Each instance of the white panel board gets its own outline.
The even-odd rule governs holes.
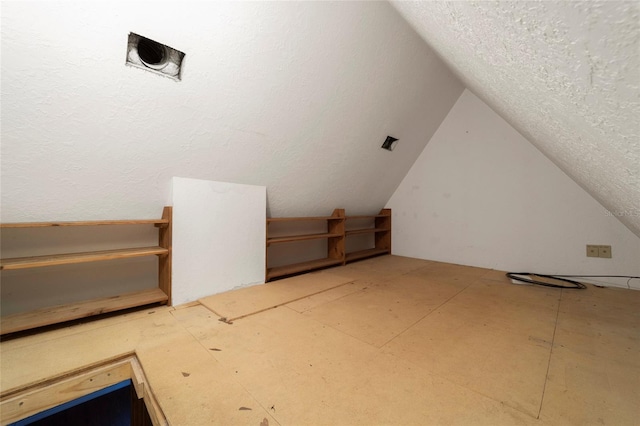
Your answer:
[[[173,177],[173,247],[172,290],[173,304],[178,305],[194,301],[202,297],[226,291],[238,287],[264,283],[265,247],[266,187]]]

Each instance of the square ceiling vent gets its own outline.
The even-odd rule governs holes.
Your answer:
[[[128,39],[126,64],[177,80],[181,80],[182,65],[185,54],[171,47],[134,33],[130,33]]]
[[[389,151],[393,151],[397,143],[398,139],[391,136],[387,136],[386,140],[382,144],[381,148],[385,149]]]

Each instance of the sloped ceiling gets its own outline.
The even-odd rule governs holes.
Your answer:
[[[462,83],[387,2],[64,2],[2,2],[2,221],[21,221],[156,217],[171,200],[171,177],[177,176],[266,186],[270,212],[273,216],[327,214],[337,207],[344,207],[352,214],[362,214],[382,208],[464,89]],[[178,82],[124,65],[129,31],[149,37],[186,53],[182,81]],[[379,148],[388,134],[401,140],[392,154]]]
[[[394,6],[457,74],[469,89],[482,99],[608,210],[602,213],[616,215],[633,233],[640,236],[640,2],[553,1],[447,2],[420,2],[393,2]]]

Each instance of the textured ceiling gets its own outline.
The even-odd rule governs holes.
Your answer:
[[[267,186],[269,212],[274,216],[328,214],[335,208],[344,207],[352,214],[372,213],[382,208],[462,92],[464,86],[388,2],[152,2],[57,2],[2,2],[2,221],[156,217],[171,199],[171,178],[175,176]],[[149,37],[186,53],[181,82],[124,65],[129,31]],[[401,139],[393,153],[379,148],[388,134]]]
[[[535,2],[526,1],[466,2],[392,2],[394,6],[457,74],[469,89],[482,99],[574,180],[604,206],[603,214],[613,214],[640,237],[640,2],[609,2],[571,1]]]

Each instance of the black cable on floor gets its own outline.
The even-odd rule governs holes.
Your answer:
[[[575,289],[585,289],[586,285],[576,281],[567,279],[568,278],[580,277],[585,278],[628,278],[627,282],[627,286],[630,290],[629,282],[633,279],[640,279],[640,276],[609,275],[548,275],[523,272],[524,273],[507,272],[506,276],[514,280],[522,282],[556,288]],[[569,283],[571,285],[569,286],[560,285],[521,277],[523,275],[531,277],[536,276],[553,279]]]
[[[527,272],[517,273],[513,272],[507,272],[506,276],[513,280],[538,285],[556,288],[571,289],[586,289],[586,285],[583,284],[577,281],[570,280],[565,278],[559,278],[559,276],[539,274],[536,274]],[[565,282],[570,285],[562,285],[550,283],[542,281],[535,280],[530,278],[526,278],[520,277],[524,275],[531,277],[535,276],[553,279]]]

